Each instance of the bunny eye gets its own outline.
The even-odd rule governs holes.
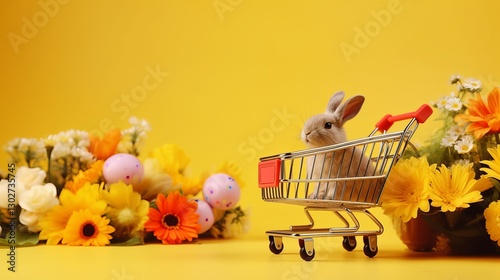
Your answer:
[[[330,122],[326,122],[324,126],[325,129],[331,129],[332,125],[332,123]]]

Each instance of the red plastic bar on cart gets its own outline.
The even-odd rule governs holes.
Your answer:
[[[414,118],[416,119],[418,123],[424,123],[433,112],[432,108],[428,105],[424,103],[417,111],[403,114],[399,115],[393,116],[389,114],[383,117],[376,125],[379,131],[388,131],[394,122],[398,121],[403,120]]]
[[[275,159],[259,162],[258,176],[259,186],[261,188],[273,187],[277,187],[280,181],[280,177],[281,159]]]

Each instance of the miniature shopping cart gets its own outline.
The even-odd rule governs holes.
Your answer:
[[[348,251],[354,250],[357,244],[355,236],[363,236],[364,245],[363,252],[368,257],[373,257],[378,253],[377,236],[383,233],[383,225],[367,209],[379,205],[379,200],[391,168],[399,159],[408,145],[415,148],[409,141],[420,123],[424,123],[432,113],[431,107],[424,104],[417,111],[396,116],[386,115],[377,123],[375,128],[368,137],[333,145],[280,154],[261,158],[259,164],[259,173],[258,178],[263,200],[269,202],[277,202],[305,206],[304,211],[310,224],[304,225],[290,226],[289,230],[271,230],[266,232],[269,238],[269,249],[275,254],[280,254],[284,248],[282,237],[298,238],[300,250],[302,260],[311,261],[315,256],[313,237],[343,236],[343,247]],[[339,219],[340,227],[314,228],[314,220],[311,215],[310,211],[330,211]],[[375,229],[361,229],[357,215],[366,215],[374,224]],[[312,176],[312,168],[339,170],[338,174],[329,176]],[[402,120],[409,120],[409,124],[400,132],[388,132],[393,123]],[[361,161],[352,161],[354,153],[361,152],[370,168],[361,166]],[[354,172],[340,172],[340,168],[336,168],[332,166],[334,162],[345,165]],[[330,157],[335,160],[324,161],[320,158]],[[320,188],[323,192],[323,196],[317,195]],[[328,161],[330,166],[320,166],[310,167],[316,165],[327,165]]]

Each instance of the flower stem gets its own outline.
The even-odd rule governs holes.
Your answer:
[[[51,165],[51,154],[54,147],[52,146],[47,146],[46,149],[48,162],[47,165],[47,179],[49,183],[52,183]]]

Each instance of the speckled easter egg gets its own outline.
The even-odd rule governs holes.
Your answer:
[[[216,173],[207,178],[204,183],[203,190],[203,194],[205,199],[212,207],[217,209],[226,210],[234,208],[238,202],[240,197],[240,188],[236,181],[230,176],[226,174],[222,173]]]
[[[196,199],[193,201],[197,201],[198,207],[196,213],[199,214],[198,224],[202,227],[198,230],[197,234],[201,234],[207,231],[211,228],[214,223],[214,215],[211,206],[205,201],[200,199]]]
[[[120,153],[122,154],[116,154],[108,158],[105,162],[103,168],[103,177],[107,183],[115,183],[121,181],[127,184],[131,184],[139,182],[143,179],[144,173],[144,169],[141,163],[138,158],[130,154]]]

